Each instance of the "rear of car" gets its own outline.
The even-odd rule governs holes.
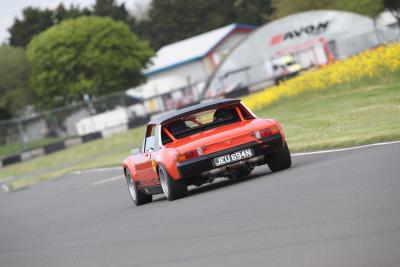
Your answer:
[[[190,184],[201,184],[221,176],[234,177],[252,170],[255,166],[267,163],[267,155],[284,149],[285,143],[280,125],[276,121],[256,118],[242,103],[234,103],[192,113],[162,125],[162,141],[166,148],[175,148],[178,152],[176,166],[179,176],[174,178],[184,179]]]

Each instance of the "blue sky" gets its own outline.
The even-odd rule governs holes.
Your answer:
[[[32,6],[44,8],[53,8],[57,6],[61,1],[65,6],[69,6],[71,3],[78,4],[82,7],[90,6],[94,4],[95,0],[0,0],[0,43],[2,43],[9,38],[9,34],[7,29],[11,26],[13,22],[15,17],[21,18],[23,8],[28,6]],[[125,2],[128,9],[133,10],[137,9],[138,6],[143,7],[147,6],[150,0],[117,0],[118,4],[119,3]]]

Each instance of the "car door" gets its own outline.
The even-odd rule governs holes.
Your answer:
[[[143,151],[142,156],[140,160],[136,165],[137,172],[139,179],[140,186],[149,186],[154,185],[157,178],[156,166],[155,162],[152,158],[152,154],[157,148],[156,146],[157,144],[155,135],[156,127],[155,125],[149,125],[147,128],[142,151]]]

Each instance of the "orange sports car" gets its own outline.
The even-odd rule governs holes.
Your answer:
[[[132,155],[125,159],[122,164],[129,191],[133,201],[138,206],[152,201],[152,195],[159,194],[164,194],[168,200],[174,200],[185,196],[189,185],[199,186],[205,183],[209,183],[218,177],[226,177],[234,179],[248,175],[258,165],[267,164],[273,173],[291,167],[291,157],[281,125],[276,120],[257,118],[240,100],[230,99],[218,99],[188,107],[159,116],[148,123],[142,148],[132,149]]]

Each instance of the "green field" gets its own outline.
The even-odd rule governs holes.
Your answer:
[[[383,141],[400,140],[400,83],[394,83],[387,85],[360,85],[350,89],[345,87],[333,88],[322,91],[309,92],[292,98],[282,99],[267,107],[256,112],[260,117],[278,119],[283,125],[291,151],[295,152],[344,147]],[[11,189],[17,189],[40,181],[52,179],[73,171],[100,167],[119,166],[124,158],[129,155],[131,149],[141,142],[144,131],[142,127],[108,138],[94,141],[26,162],[2,168],[0,172],[0,179],[12,177],[18,177],[23,178],[12,181],[9,185]]]

